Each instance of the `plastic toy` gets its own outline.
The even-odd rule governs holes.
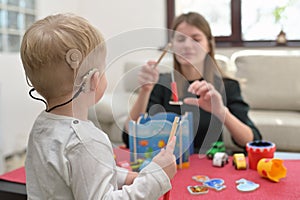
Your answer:
[[[222,141],[218,141],[214,143],[213,143],[211,148],[206,152],[206,155],[208,159],[213,159],[213,158],[215,154],[215,153],[220,152],[225,152],[226,148],[225,150],[225,146],[223,142]]]
[[[171,82],[172,80],[171,84],[172,98],[174,100],[169,101],[169,104],[172,105],[181,105],[184,103],[181,101],[179,101],[178,97],[177,82],[176,84],[174,76],[174,72],[175,71],[171,72]]]
[[[196,175],[192,177],[192,179],[198,182],[204,182],[209,180],[209,177],[204,175]]]
[[[130,162],[130,165],[132,169],[132,171],[138,172],[141,165],[143,164],[144,160],[145,159],[137,159],[137,161],[135,162]]]
[[[239,185],[237,185],[237,189],[242,192],[248,192],[256,190],[258,188],[259,188],[260,185],[255,183],[251,181],[246,180],[246,179],[243,178],[238,180],[235,182]]]
[[[260,159],[265,158],[273,158],[276,147],[274,143],[267,141],[262,140],[258,140],[256,141],[255,141],[247,143],[246,147],[247,153],[248,151],[249,168],[255,170],[257,169],[257,165]]]
[[[219,178],[215,178],[204,182],[203,185],[216,190],[217,191],[219,191],[224,189],[227,187],[224,184],[224,180]]]
[[[175,133],[176,137],[176,145],[174,150],[174,154],[176,157],[176,161],[178,168],[189,168],[189,161],[190,153],[193,152],[193,145],[191,145],[193,136],[192,113],[188,112],[183,115],[178,115],[174,113],[169,112],[165,113],[158,113],[152,116],[142,114],[136,122],[131,120],[129,123],[129,136],[130,158],[130,162],[136,163],[139,159],[143,159],[143,161],[148,159],[152,160],[153,157],[158,154],[161,150],[168,142],[170,136],[170,132]],[[134,165],[133,170],[139,170],[139,166]],[[175,123],[176,127],[172,132],[173,124],[175,119],[176,119]],[[141,166],[145,166],[146,163]]]
[[[188,186],[187,188],[190,193],[191,194],[195,195],[204,194],[208,193],[209,189],[208,191],[208,187],[201,185],[198,185],[194,186]]]
[[[283,160],[274,158],[272,159],[266,159],[264,158],[259,161],[257,166],[257,170],[260,176],[267,178],[272,181],[277,182],[279,182],[280,179],[285,177],[287,172],[287,170],[285,166],[283,164]]]
[[[228,155],[224,152],[219,152],[215,153],[215,154],[213,158],[213,161],[212,162],[213,166],[222,167],[224,167],[225,164],[228,164]]]
[[[233,155],[233,159],[232,163],[235,167],[235,169],[239,170],[243,169],[247,169],[247,164],[245,156],[243,153],[236,153]]]

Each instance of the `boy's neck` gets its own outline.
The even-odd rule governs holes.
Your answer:
[[[88,111],[86,110],[82,110],[78,111],[75,113],[72,108],[72,104],[70,102],[70,106],[68,105],[62,106],[64,107],[59,107],[51,111],[50,112],[50,113],[58,115],[66,116],[75,118],[85,121],[89,120],[88,119]]]
[[[74,99],[70,102],[65,105],[64,105],[57,107],[50,111],[50,113],[77,118],[78,119],[86,121],[88,120],[88,109],[85,105],[80,103],[80,97]],[[70,100],[71,99],[70,97],[66,97],[66,98],[53,99],[48,101],[48,109],[61,104]]]

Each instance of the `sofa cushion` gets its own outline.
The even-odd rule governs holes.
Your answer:
[[[242,94],[247,102],[249,103],[252,109],[288,110],[300,110],[300,80],[299,76],[300,72],[300,51],[291,51],[269,50],[243,50],[245,51],[240,51],[233,54],[231,60],[237,67],[236,77],[241,80]]]
[[[282,151],[300,151],[300,147],[299,143],[300,139],[300,112],[294,111],[296,112],[290,111],[273,111],[251,110],[249,115],[261,132],[263,136],[263,139],[268,140],[274,142],[277,146],[277,150]]]
[[[260,131],[262,135],[264,140],[270,141],[275,143],[278,151],[300,151],[300,147],[299,143],[300,139],[300,112],[294,111],[282,111],[260,110],[250,110],[249,115]],[[229,134],[228,130],[224,130],[223,139],[227,148],[236,150],[240,150],[235,146],[231,140],[230,134]]]

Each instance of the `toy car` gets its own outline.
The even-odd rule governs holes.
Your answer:
[[[246,169],[247,167],[246,158],[245,160],[245,155],[242,153],[235,153],[233,156],[233,160],[232,162],[235,167],[235,169],[239,170],[242,169]]]
[[[206,155],[208,159],[213,159],[213,158],[215,154],[215,153],[220,152],[225,152],[226,148],[225,150],[225,146],[223,142],[222,141],[218,141],[213,143],[211,148],[206,152]]]
[[[226,164],[228,164],[228,155],[224,152],[219,152],[215,153],[215,154],[213,158],[213,163],[212,161],[213,166],[222,167]]]

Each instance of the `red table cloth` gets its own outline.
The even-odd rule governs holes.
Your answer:
[[[292,200],[300,199],[300,176],[299,174],[300,160],[284,160],[284,164],[287,169],[287,177],[280,179],[279,183],[272,182],[267,179],[260,177],[257,171],[249,169],[243,170],[235,170],[231,163],[232,161],[232,157],[229,158],[229,163],[221,168],[212,166],[212,161],[205,158],[201,158],[197,155],[192,155],[190,158],[190,167],[186,169],[179,169],[172,182],[173,187],[169,194],[171,200],[180,199],[178,200],[201,199],[211,199],[215,200],[220,199],[233,199],[237,200],[258,199],[256,200],[265,199],[279,199]],[[197,185],[202,184],[191,178],[196,175],[205,175],[211,178],[222,178],[225,182],[226,188],[220,191],[216,191],[210,188],[208,194],[193,195],[188,192],[187,186],[192,185]],[[18,183],[26,183],[24,167],[18,169],[0,176],[0,179]],[[241,192],[236,189],[236,185],[235,181],[243,178],[261,185],[257,190],[250,192]],[[115,151],[117,160],[120,161],[129,159],[129,152],[120,149]]]
[[[207,158],[201,158],[197,155],[192,155],[190,159],[190,167],[186,169],[179,169],[172,182],[173,187],[169,195],[171,200],[175,199],[185,200],[202,198],[203,199],[211,199],[215,200],[222,199],[231,199],[240,200],[253,199],[257,200],[274,199],[278,199],[293,200],[300,199],[300,173],[299,175],[300,160],[285,160],[284,165],[287,169],[287,177],[280,179],[280,183],[276,183],[264,178],[260,177],[257,171],[252,169],[240,170],[235,170],[234,166],[232,166],[232,157],[229,158],[229,163],[221,168],[212,166],[212,160],[208,160]],[[188,192],[187,186],[192,185],[202,185],[191,178],[196,175],[205,175],[211,178],[220,178],[224,180],[226,187],[224,190],[218,191],[209,188],[209,192],[205,194],[193,195]],[[243,178],[261,185],[259,188],[250,192],[241,192],[237,190],[235,181]]]
[[[24,184],[26,183],[25,169],[26,168],[22,167],[20,168],[19,168],[9,172],[2,175],[0,175],[0,179],[3,180],[4,180],[12,182]]]

